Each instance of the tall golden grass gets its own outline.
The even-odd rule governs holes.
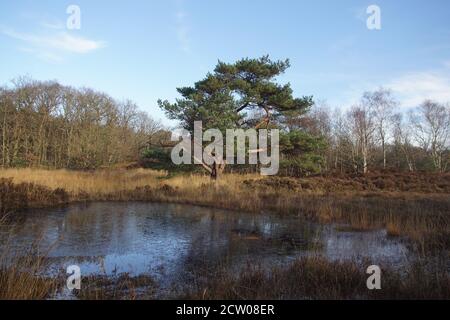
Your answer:
[[[37,275],[38,271],[43,270],[42,266],[34,258],[30,256],[10,266],[0,266],[0,300],[13,300],[36,299],[42,300],[48,298],[57,291],[57,279],[47,278]]]
[[[166,172],[141,169],[127,170],[108,170],[86,171],[54,170],[48,170],[25,168],[27,169],[10,169],[0,170],[0,178],[12,178],[14,183],[33,183],[53,189],[62,188],[74,196],[82,193],[86,193],[91,195],[102,194],[107,194],[125,190],[132,190],[138,187],[148,185],[155,185],[158,178],[166,176]]]

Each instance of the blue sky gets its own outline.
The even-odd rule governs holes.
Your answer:
[[[291,83],[296,96],[311,95],[333,107],[345,108],[356,102],[363,91],[375,89],[380,86],[391,88],[404,109],[416,106],[422,99],[429,98],[444,102],[450,101],[450,0],[369,1],[359,0],[336,1],[332,0],[291,1],[285,0],[163,0],[120,0],[24,1],[18,0],[0,2],[0,84],[6,84],[18,76],[27,75],[40,80],[57,80],[66,85],[91,87],[119,99],[129,98],[155,118],[171,124],[157,106],[158,98],[173,100],[177,96],[176,87],[191,85],[213,69],[218,59],[229,62],[245,57],[258,57],[267,53],[274,59],[290,58],[292,66],[279,81]],[[81,30],[70,30],[66,28],[67,7],[72,4],[81,7]],[[366,25],[368,5],[377,4],[381,10],[381,30],[369,30]]]

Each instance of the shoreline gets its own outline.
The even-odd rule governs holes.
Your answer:
[[[313,222],[326,223],[343,223],[356,230],[367,230],[379,228],[386,228],[389,234],[395,236],[405,236],[425,247],[450,249],[450,192],[446,191],[450,184],[446,179],[448,175],[403,175],[403,181],[410,181],[402,188],[422,190],[421,181],[427,181],[433,186],[424,190],[444,190],[440,192],[425,192],[393,190],[376,190],[369,177],[344,178],[340,177],[328,178],[320,177],[302,178],[262,177],[255,175],[242,175],[234,174],[226,175],[217,182],[212,182],[207,176],[197,175],[168,177],[165,173],[145,169],[125,170],[108,170],[89,173],[63,170],[14,169],[16,170],[0,170],[0,213],[12,213],[28,209],[43,209],[96,201],[111,201],[115,202],[138,201],[191,205],[247,213],[262,213],[302,216]],[[354,183],[359,183],[360,189],[369,186],[373,190],[353,190]],[[381,184],[381,174],[372,177]],[[326,191],[332,187],[340,191]]]

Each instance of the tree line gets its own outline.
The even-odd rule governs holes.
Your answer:
[[[325,171],[366,173],[370,170],[379,170],[384,169],[409,172],[422,171],[447,172],[450,168],[450,103],[445,104],[430,100],[425,100],[418,106],[407,111],[399,110],[399,104],[389,89],[381,88],[374,91],[364,93],[360,101],[345,112],[338,109],[333,111],[325,105],[316,105],[308,116],[310,121],[306,126],[310,132],[324,137],[327,142],[327,147],[322,154],[325,160]]]
[[[219,62],[214,71],[192,86],[177,89],[182,96],[173,103],[160,99],[159,106],[170,119],[175,119],[185,130],[192,131],[194,121],[203,121],[203,128],[234,129],[280,128],[281,174],[292,176],[332,173],[364,173],[380,170],[446,172],[450,170],[450,105],[428,100],[408,111],[401,110],[391,90],[383,88],[363,94],[359,102],[352,107],[331,109],[325,103],[314,102],[311,96],[295,97],[289,84],[280,84],[276,78],[290,68],[289,60],[275,62],[265,56],[257,59],[244,58],[234,63]],[[117,101],[106,94],[87,88],[75,88],[62,85],[54,81],[37,81],[27,78],[13,80],[12,85],[0,87],[0,166],[4,168],[13,167],[34,167],[88,169],[135,163],[159,169],[186,171],[195,170],[187,167],[175,168],[170,159],[171,131],[142,111],[131,101]],[[253,172],[259,170],[254,166],[235,166],[225,166],[230,172]],[[215,173],[224,166],[219,158],[216,165],[208,170]]]
[[[142,150],[148,147],[150,138],[156,135],[161,129],[161,125],[139,109],[136,104],[130,101],[119,102],[107,95],[87,88],[78,89],[62,85],[54,81],[36,81],[25,77],[13,81],[11,86],[0,87],[0,166],[5,167],[34,167],[90,169],[138,160]]]

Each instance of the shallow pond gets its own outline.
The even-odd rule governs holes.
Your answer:
[[[388,265],[395,268],[407,265],[411,255],[406,246],[399,239],[389,238],[384,230],[364,232],[352,232],[335,225],[318,225],[294,216],[284,217],[276,215],[243,213],[184,205],[135,202],[98,202],[87,204],[77,204],[58,209],[34,210],[17,215],[13,223],[0,229],[0,244],[3,249],[8,248],[6,256],[15,257],[38,252],[49,257],[50,267],[47,272],[64,271],[68,265],[80,265],[82,275],[93,274],[113,275],[127,272],[133,275],[147,274],[156,279],[161,289],[167,289],[176,282],[185,280],[195,271],[220,267],[234,271],[248,264],[257,264],[263,266],[283,265],[296,258],[307,255],[321,255],[331,260],[368,259],[371,263]]]

